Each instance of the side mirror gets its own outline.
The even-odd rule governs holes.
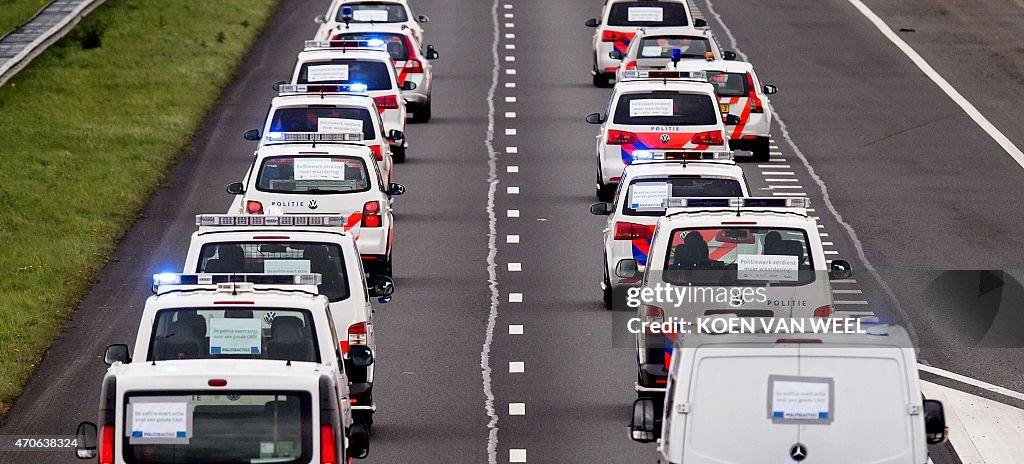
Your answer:
[[[636,259],[623,259],[618,262],[615,269],[615,273],[617,277],[625,279],[637,279],[640,273]]]
[[[585,22],[586,27],[597,28],[600,23],[599,19],[594,18],[590,18]]]
[[[368,290],[371,297],[384,298],[391,297],[394,293],[394,283],[392,278],[385,276],[377,275],[370,278],[367,283],[369,288]]]
[[[433,45],[428,45],[427,48],[425,55],[428,60],[434,60],[439,59],[439,53]]]
[[[356,459],[362,459],[367,457],[369,453],[369,448],[370,434],[365,424],[360,423],[351,425],[348,432],[349,446],[347,455]]]
[[[428,16],[424,15],[420,15],[417,19],[417,22],[422,23],[428,23],[430,20]]]
[[[778,89],[777,86],[770,84],[766,84],[763,88],[763,92],[767,95],[772,95],[778,93]]]
[[[275,82],[272,86],[272,90],[276,91],[280,91],[280,87],[288,83],[288,82],[283,80],[281,81]]]
[[[641,398],[634,401],[632,419],[630,425],[630,436],[632,440],[642,443],[648,443],[656,441],[659,437],[660,433],[659,425],[661,420],[655,416],[654,400],[650,398]]]
[[[925,427],[926,439],[927,444],[932,445],[943,443],[947,437],[947,431],[944,413],[944,408],[942,403],[936,400],[929,400],[925,399],[923,403]]]
[[[406,192],[406,188],[403,184],[397,183],[389,183],[388,188],[388,194],[392,196],[398,196],[402,195]]]
[[[587,123],[592,124],[600,124],[604,122],[604,117],[599,113],[592,113],[587,115],[585,119]]]
[[[235,183],[229,184],[226,188],[226,192],[233,195],[238,195],[244,193],[244,186],[240,181]]]
[[[742,120],[738,115],[728,114],[723,117],[724,124],[732,126],[740,124]]]
[[[829,279],[834,280],[849,279],[853,274],[852,266],[848,261],[837,259],[830,262],[829,273]]]
[[[319,15],[314,18],[314,22],[318,24],[323,24],[327,23],[327,19],[325,15]]]
[[[367,367],[373,364],[374,361],[374,357],[371,349],[364,345],[352,345],[349,350],[350,359],[354,367]]]
[[[706,20],[697,18],[699,19],[694,19],[693,26],[697,28],[707,27],[708,25]]]
[[[124,364],[130,363],[131,359],[128,346],[125,344],[114,344],[107,347],[104,354],[104,363],[108,366],[118,362]]]
[[[245,140],[256,141],[260,140],[261,137],[258,129],[252,129],[243,133],[243,137]]]
[[[396,142],[404,140],[405,138],[404,132],[396,129],[391,129],[388,134],[387,139],[392,142]]]
[[[725,51],[724,50],[723,55],[724,60],[728,60],[730,61],[735,60],[737,59],[737,55],[735,52],[731,51]]]
[[[415,90],[417,87],[416,83],[411,81],[406,81],[402,83],[401,90],[406,91],[408,91]]]
[[[79,459],[94,459],[97,455],[97,426],[91,422],[80,422],[76,429],[76,439],[75,448],[76,454]]]
[[[612,59],[617,60],[621,60],[625,57],[624,56],[622,52],[616,49],[609,52],[609,57]]]
[[[590,210],[591,214],[600,216],[605,215],[610,215],[613,208],[611,204],[603,202],[598,202],[600,203],[595,203],[590,206]]]

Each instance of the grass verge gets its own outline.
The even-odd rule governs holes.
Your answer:
[[[245,53],[275,9],[279,0],[156,1],[108,0],[61,40],[0,89],[0,299],[0,415],[4,415],[50,344],[56,338],[96,274],[177,156],[181,153],[234,74]]]
[[[49,2],[51,0],[0,0],[0,36],[2,36],[26,21]]]

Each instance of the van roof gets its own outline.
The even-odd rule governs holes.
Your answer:
[[[877,323],[862,318],[862,329],[869,333],[863,334],[819,333],[805,333],[799,334],[775,333],[713,334],[699,333],[689,334],[685,337],[681,337],[682,348],[738,347],[763,348],[802,345],[808,348],[845,347],[874,348],[914,348],[911,339],[907,331],[902,326]]]

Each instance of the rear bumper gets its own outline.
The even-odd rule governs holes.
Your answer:
[[[361,383],[354,383],[350,384],[350,398],[354,401],[351,406],[352,411],[364,411],[375,412],[376,406],[372,399],[372,382],[365,382]]]
[[[361,254],[361,257],[364,269],[367,274],[380,274],[384,272],[388,266],[387,265],[388,260],[386,255],[377,255]]]

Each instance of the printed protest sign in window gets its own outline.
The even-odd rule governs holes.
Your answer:
[[[126,412],[126,433],[130,444],[188,444],[192,434],[192,426],[193,406],[188,396],[180,397],[134,397],[130,399]]]
[[[630,101],[629,113],[630,117],[661,116],[673,116],[674,103],[672,99],[635,99]]]
[[[662,47],[658,45],[645,45],[641,50],[641,57],[661,57],[662,53]]]
[[[353,20],[359,22],[388,22],[389,18],[389,14],[387,10],[365,9],[358,9],[353,11]]]
[[[298,181],[307,180],[316,180],[341,181],[345,180],[345,163],[341,161],[334,161],[329,158],[294,158],[294,180]]]
[[[775,423],[794,423],[805,424],[809,423],[826,424],[831,423],[834,419],[834,383],[832,378],[785,376],[769,376],[768,401],[768,417]]]
[[[307,82],[349,81],[349,65],[315,65],[307,67]]]
[[[261,353],[262,323],[261,319],[237,318],[214,318],[209,321],[210,347],[210,354],[217,355],[244,355]]]
[[[305,274],[311,272],[310,260],[273,259],[275,260],[268,259],[264,261],[264,273],[300,274]]]
[[[663,9],[659,7],[628,7],[628,22],[663,22]]]
[[[319,118],[317,121],[317,132],[322,133],[354,133],[361,134],[363,131],[363,123],[361,120],[340,118]]]
[[[799,279],[798,266],[798,257],[789,255],[748,255],[738,255],[736,262],[737,266],[737,278],[741,280],[784,281],[795,281]]]
[[[667,183],[639,183],[633,185],[630,189],[629,205],[631,209],[639,210],[644,209],[664,209],[670,192],[670,185]]]

